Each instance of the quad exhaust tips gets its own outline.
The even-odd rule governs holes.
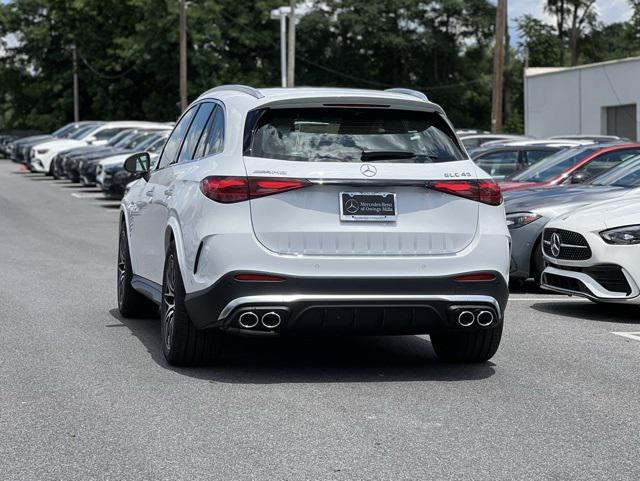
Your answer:
[[[482,327],[487,327],[494,323],[496,318],[494,312],[490,310],[475,308],[477,309],[470,309],[462,310],[457,313],[457,322],[459,326],[466,328],[472,326],[475,322]]]

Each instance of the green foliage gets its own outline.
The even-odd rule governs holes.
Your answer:
[[[77,46],[82,118],[172,120],[178,116],[178,0],[12,0],[0,4],[0,127],[52,129],[72,119],[72,45]],[[431,99],[443,105],[456,126],[488,129],[490,124],[495,8],[491,0],[316,0],[313,10],[298,23],[296,77],[297,85],[340,86],[374,88],[405,86],[425,91]],[[279,86],[279,23],[269,18],[271,10],[289,2],[281,0],[190,0],[187,13],[189,98],[194,100],[202,91],[223,83],[241,83],[259,86]],[[530,66],[562,66],[564,53],[570,46],[571,17],[564,19],[566,29],[560,37],[556,21],[552,26],[527,15],[517,20],[523,40],[516,50],[509,50],[505,67],[505,126],[512,132],[522,131],[522,75],[525,44]],[[629,0],[635,13],[629,23],[602,26],[591,16],[580,33],[579,62],[598,61],[640,54],[640,0]],[[566,5],[569,13],[576,0],[552,0]],[[551,5],[550,13],[557,14],[558,6]]]

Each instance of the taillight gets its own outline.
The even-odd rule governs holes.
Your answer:
[[[284,192],[301,188],[311,185],[310,181],[299,179],[256,178],[209,176],[202,180],[200,184],[200,189],[205,196],[215,201],[222,203],[234,203]]]
[[[200,189],[205,196],[217,202],[224,203],[234,203],[248,200],[249,196],[248,182],[245,177],[226,177],[210,176],[202,180],[200,184]]]
[[[454,180],[432,181],[427,183],[427,187],[438,191],[480,202],[490,205],[496,206],[502,204],[502,195],[499,185],[494,181],[490,179],[483,179],[479,180]]]
[[[288,191],[302,188],[311,185],[310,181],[297,179],[291,179],[249,178],[250,193],[250,197],[254,198],[266,196]]]

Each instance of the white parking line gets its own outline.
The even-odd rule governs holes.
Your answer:
[[[70,195],[75,198],[82,199],[94,199],[99,198],[103,196],[102,193],[89,194],[71,193]]]
[[[626,338],[631,339],[636,341],[640,341],[640,332],[611,332],[611,334],[617,335]]]
[[[521,301],[525,302],[540,301],[549,301],[572,302],[586,302],[586,299],[565,297],[561,296],[557,297],[544,297],[539,297],[522,298],[516,297],[509,297],[509,301]]]

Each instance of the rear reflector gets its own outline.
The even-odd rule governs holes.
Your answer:
[[[456,277],[454,281],[463,282],[473,282],[492,281],[496,279],[495,275],[488,273],[478,273],[474,274],[470,274]]]
[[[462,197],[490,205],[496,206],[502,204],[502,194],[499,186],[494,180],[488,179],[482,179],[478,180],[452,180],[432,181],[427,183],[428,188],[453,195]]]
[[[205,196],[217,202],[224,203],[235,203],[306,187],[312,185],[308,180],[300,179],[258,178],[234,177],[208,176],[200,182],[200,189]]]
[[[271,275],[261,274],[256,274],[246,273],[244,274],[238,274],[234,277],[236,281],[270,282],[280,282],[285,280],[283,277]]]

